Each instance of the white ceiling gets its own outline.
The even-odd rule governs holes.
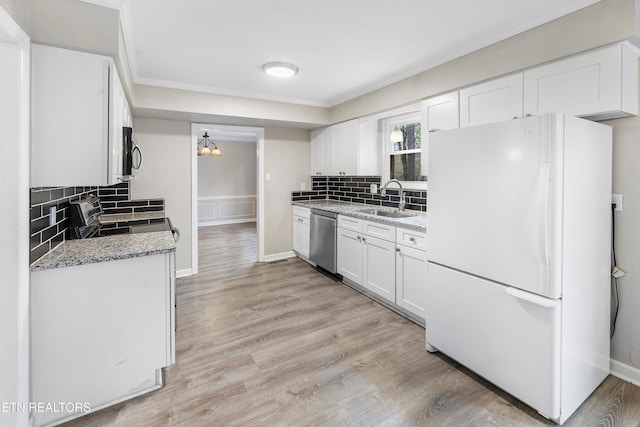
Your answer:
[[[390,84],[600,1],[598,0],[267,0],[84,0],[90,2],[120,9],[133,76],[136,83],[303,104],[329,107]],[[267,76],[261,70],[261,65],[270,61],[287,61],[297,65],[301,71],[292,79],[279,79]]]

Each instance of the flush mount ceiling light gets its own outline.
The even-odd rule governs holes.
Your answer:
[[[262,65],[262,70],[267,74],[274,77],[282,78],[286,78],[294,76],[298,71],[298,67],[291,63],[285,62],[275,61],[273,62],[269,62]]]
[[[203,136],[203,139],[199,140],[197,146],[197,155],[200,156],[208,155],[209,156],[222,156],[221,152],[217,146],[210,138],[206,130]]]

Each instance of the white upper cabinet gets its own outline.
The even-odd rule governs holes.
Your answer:
[[[122,127],[127,119],[125,109],[129,108],[112,59],[108,57],[53,47],[34,44],[32,48],[32,104],[31,187],[54,186],[94,186],[117,184],[122,176]]]
[[[355,175],[359,174],[359,129],[358,120],[352,120],[340,124],[317,130],[311,132],[310,169],[311,176],[322,175]]]
[[[517,73],[465,88],[460,91],[460,127],[470,126],[503,121],[523,116],[523,73]]]
[[[427,159],[428,153],[428,139],[430,133],[445,130],[459,128],[459,93],[456,91],[451,93],[446,94],[425,100],[421,102],[421,115],[422,135],[421,158],[421,175],[428,176],[428,163]]]
[[[570,57],[524,71],[524,113],[534,115],[549,112],[562,112],[572,115],[586,117],[596,120],[615,118],[638,114],[638,68],[637,49],[631,46],[628,42],[624,42]]]
[[[333,135],[333,169],[329,171],[331,175],[358,175],[358,120],[352,120],[331,127]]]
[[[311,132],[310,137],[310,174],[313,176],[319,175],[323,175],[323,151],[324,133],[325,129],[319,129]]]

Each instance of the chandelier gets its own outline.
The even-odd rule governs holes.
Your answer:
[[[203,156],[207,155],[210,156],[221,156],[222,154],[217,146],[210,138],[206,130],[203,136],[203,139],[199,140],[197,146],[197,156]]]

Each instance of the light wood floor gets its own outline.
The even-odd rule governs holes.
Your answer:
[[[256,264],[255,224],[200,228],[200,273],[194,277],[178,280],[178,306],[177,363],[165,371],[165,385],[162,389],[74,421],[68,426],[368,426],[537,426],[554,425],[530,409],[442,355],[428,354],[425,350],[425,331],[359,293],[318,273],[302,260],[294,259],[268,264]],[[564,426],[640,426],[640,388],[610,376]]]

